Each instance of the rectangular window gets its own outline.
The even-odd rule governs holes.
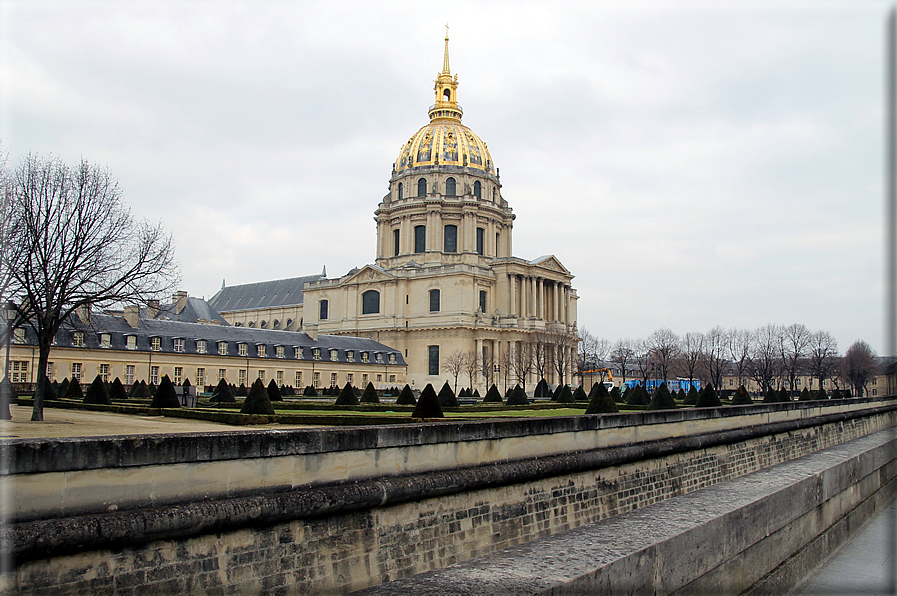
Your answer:
[[[301,371],[296,371],[295,374],[295,387],[299,389],[302,385],[302,375]]]
[[[298,360],[303,358],[303,354],[302,349],[301,347],[298,347],[294,348],[294,358]]]
[[[181,338],[175,338],[173,341],[173,351],[179,353],[184,353],[185,340]]]
[[[347,373],[347,382],[351,384],[353,381],[354,377],[353,373]]]
[[[197,353],[202,354],[206,354],[207,352],[207,344],[206,340],[197,340],[196,349],[197,349]]]
[[[262,358],[266,357],[266,346],[263,344],[261,344],[257,346],[257,357]]]
[[[394,374],[390,374],[392,375],[389,375],[389,382],[391,383],[395,383],[396,379],[396,377]]]
[[[392,364],[396,364],[396,355],[397,354],[393,353],[389,355],[389,363]]]
[[[426,226],[414,226],[414,253],[424,253],[426,244]]]
[[[382,381],[382,376],[381,374],[377,374],[377,381],[378,383]]]
[[[330,386],[332,387],[337,386],[337,373],[331,373]]]
[[[321,349],[319,348],[314,348],[312,349],[313,359],[316,360],[321,360]]]
[[[74,332],[72,338],[72,345],[75,347],[84,347],[84,334],[81,332]]]
[[[482,289],[479,293],[479,305],[480,311],[484,313],[487,312],[487,292]]]
[[[221,355],[227,355],[227,342],[218,342],[218,354]]]
[[[183,380],[183,367],[174,367],[173,382],[174,384],[178,385],[182,384]]]
[[[338,351],[334,349],[330,351],[330,361],[334,361],[338,360]]]
[[[366,387],[368,383],[368,374],[363,374],[362,377],[362,385]]]
[[[369,363],[369,352],[362,352],[361,354],[361,358],[363,363]]]
[[[485,230],[482,228],[476,228],[476,249],[478,255],[484,255],[484,238]]]
[[[25,344],[25,329],[21,328],[15,328],[13,334],[12,343],[17,344]]]
[[[430,312],[438,312],[440,309],[440,291],[437,289],[433,289],[429,291],[429,308]]]
[[[27,382],[28,361],[10,361],[10,369],[11,367],[10,380],[14,383]]]
[[[160,351],[161,349],[161,338],[159,337],[155,337],[151,338],[151,350],[154,351]]]
[[[243,343],[239,343],[241,344],[238,344],[238,355],[241,356],[247,356],[247,344]]]
[[[109,373],[110,365],[108,364],[99,364],[98,369],[98,374],[103,382],[108,382]]]
[[[222,379],[226,379],[226,369],[218,369],[218,381],[221,381]]]
[[[48,362],[47,365],[46,371],[46,375],[49,381],[53,381],[55,377],[55,367],[53,362]]]
[[[198,389],[196,390],[201,392],[204,388],[206,383],[205,376],[205,368],[197,368],[195,376],[195,384]]]
[[[457,226],[453,225],[446,225],[444,228],[444,252],[449,253],[457,252]]]
[[[160,380],[159,375],[159,366],[152,366],[150,370],[150,380],[151,384],[158,385]]]
[[[244,369],[240,369],[238,372],[238,380],[239,384],[245,386],[246,382],[247,371]]]
[[[439,375],[439,346],[428,346],[428,374],[433,376]]]
[[[347,362],[354,362],[355,360],[354,356],[354,352],[353,350],[349,350],[347,351],[346,352],[346,358]]]
[[[137,337],[132,335],[131,336],[127,336],[126,341],[126,348],[129,350],[136,350],[137,346]]]
[[[100,347],[106,349],[111,348],[111,334],[101,334],[100,339]]]
[[[276,357],[279,358],[284,358],[284,347],[282,346],[276,346]]]
[[[319,320],[327,320],[329,316],[329,304],[328,300],[321,300],[319,304],[320,304],[319,313]]]
[[[258,372],[257,378],[261,380],[264,384],[265,380],[265,370],[260,369]]]
[[[126,365],[125,370],[125,385],[133,385],[135,379],[136,373],[136,369],[135,365]]]
[[[276,371],[276,382],[278,386],[282,386],[283,384],[283,371]]]
[[[396,228],[393,232],[394,256],[398,256],[400,251],[400,230]]]
[[[320,372],[314,372],[313,379],[313,386],[316,388],[320,387]]]

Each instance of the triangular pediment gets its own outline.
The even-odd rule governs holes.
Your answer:
[[[395,279],[394,275],[375,265],[368,265],[351,271],[341,280],[340,284],[351,283],[365,283],[383,281],[391,281]]]
[[[546,255],[530,261],[530,264],[542,268],[562,273],[566,275],[570,275],[570,273],[554,255]]]

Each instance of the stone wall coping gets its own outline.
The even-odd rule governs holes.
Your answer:
[[[421,445],[482,441],[630,427],[780,413],[799,412],[802,419],[831,413],[870,409],[897,402],[897,398],[852,398],[838,400],[776,403],[714,408],[684,408],[673,410],[629,412],[616,414],[523,418],[480,421],[441,421],[402,425],[254,430],[239,430],[228,432],[131,435],[92,437],[9,439],[0,440],[0,475],[27,474],[166,464],[174,464],[301,455],[345,451],[357,451]]]

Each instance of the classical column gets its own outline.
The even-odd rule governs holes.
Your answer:
[[[516,284],[516,274],[508,274],[508,281],[510,288],[509,294],[510,296],[509,309],[508,311],[509,315],[513,317],[516,316],[517,311],[516,304],[517,297]]]
[[[536,304],[537,304],[536,293],[536,279],[534,275],[530,279],[530,288],[532,299],[532,305],[530,313],[530,316],[536,317],[537,313],[537,309]]]
[[[564,285],[564,321],[566,324],[570,324],[569,317],[569,307],[570,305],[569,286]]]
[[[536,310],[538,319],[544,319],[544,298],[543,293],[544,287],[542,278],[537,278],[536,283],[537,289],[536,293],[537,301],[537,306]]]
[[[552,321],[559,321],[559,298],[558,289],[559,285],[557,281],[554,281],[552,291],[553,295],[552,312]]]

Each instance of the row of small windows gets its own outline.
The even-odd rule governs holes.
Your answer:
[[[186,340],[182,338],[172,338],[172,351],[178,353],[185,353]],[[84,347],[84,332],[74,332],[72,336],[72,346],[77,347]],[[208,340],[196,340],[196,354],[208,354]],[[137,350],[137,335],[126,335],[126,350]],[[162,351],[161,337],[154,336],[150,338],[150,351]],[[263,358],[268,357],[268,346],[264,344],[256,344],[256,357]],[[250,343],[237,343],[237,356],[248,356]],[[111,348],[111,334],[100,334],[100,348]],[[228,341],[217,342],[217,355],[228,355]],[[274,349],[274,357],[279,358],[285,358],[285,346],[277,345]],[[311,360],[321,360],[321,348],[311,348]],[[293,355],[295,359],[303,359],[303,347],[293,347]],[[346,350],[346,361],[355,363],[355,350]],[[361,353],[361,362],[366,363],[370,362],[369,352],[365,351]],[[331,360],[338,360],[338,350],[333,348],[330,352]],[[382,353],[375,353],[376,363],[382,363]],[[390,354],[389,360],[392,365],[396,362],[395,354]],[[379,295],[376,291],[378,299],[377,303],[379,306]]]
[[[450,177],[445,180],[445,196],[457,196],[457,184],[454,178]],[[417,183],[417,197],[426,197],[428,186],[426,178],[420,178]],[[474,181],[473,194],[477,199],[482,199],[482,186],[479,181]],[[404,187],[403,183],[399,183],[397,190],[399,200],[404,199]],[[493,199],[494,201],[495,192],[493,188]]]
[[[443,252],[450,253],[454,253],[458,251],[457,238],[457,226],[453,225],[446,225],[444,228],[443,241]],[[426,252],[426,225],[414,226],[414,253],[418,254]],[[485,246],[484,245],[485,230],[482,228],[476,228],[476,250],[478,255],[484,255]],[[399,256],[400,252],[400,229],[393,229],[394,256]],[[496,245],[499,240],[498,234],[496,234]]]
[[[271,328],[276,330],[281,329],[281,322],[278,320],[273,320]],[[265,319],[259,323],[259,328],[264,329],[268,328],[268,323]],[[293,325],[293,319],[287,319],[286,324],[286,329]],[[245,325],[250,328],[254,328],[256,324],[254,321],[250,321]],[[233,325],[237,327],[243,326],[243,323],[238,322]],[[300,321],[300,328],[301,326],[301,319]]]

